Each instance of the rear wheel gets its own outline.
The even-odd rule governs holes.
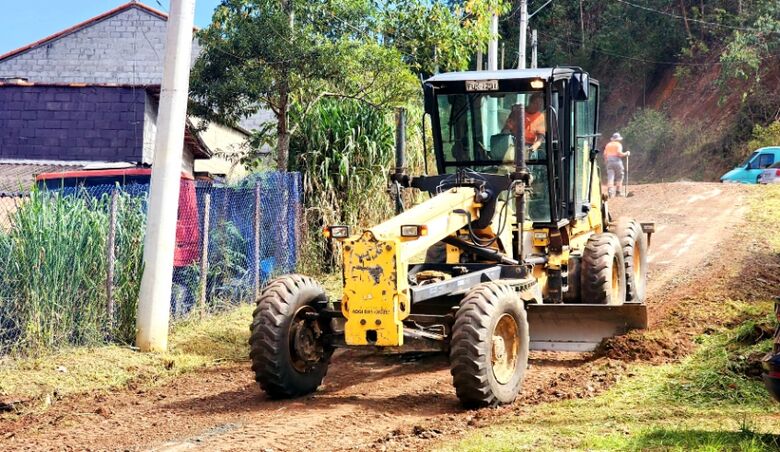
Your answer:
[[[616,232],[622,248],[626,274],[626,302],[641,303],[645,301],[646,288],[647,266],[647,239],[640,224],[636,220],[624,219],[619,219],[615,233]]]
[[[466,407],[490,406],[509,403],[515,400],[520,390],[527,365],[529,350],[529,328],[523,302],[511,286],[495,283],[485,283],[472,288],[462,301],[455,317],[453,328],[450,352],[451,372],[457,396]]]
[[[323,336],[329,329],[329,325],[319,320],[317,316],[316,303],[326,299],[325,291],[314,279],[300,275],[288,275],[273,280],[260,294],[253,316],[250,339],[252,368],[255,373],[256,380],[268,395],[275,398],[288,398],[304,395],[315,391],[325,376],[333,348],[324,343]]]
[[[625,269],[623,254],[617,235],[610,233],[596,233],[589,238],[583,251],[581,271],[581,294],[583,303],[618,305],[623,304],[626,296]]]

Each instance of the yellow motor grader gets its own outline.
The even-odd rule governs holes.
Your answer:
[[[394,217],[372,228],[354,231],[347,225],[331,225],[325,233],[341,243],[343,254],[343,298],[333,301],[312,277],[291,274],[271,281],[260,294],[251,327],[251,359],[257,382],[272,398],[296,397],[315,391],[324,378],[335,347],[390,349],[394,351],[437,350],[448,354],[457,397],[467,406],[486,406],[513,402],[520,391],[530,350],[592,351],[603,338],[646,326],[645,292],[648,244],[654,225],[627,219],[611,220],[601,188],[597,157],[599,84],[578,66],[539,69],[442,73],[423,82],[425,110],[431,121],[438,175],[413,176],[406,171],[404,117],[397,117],[396,166],[389,177],[398,210]],[[430,198],[415,206],[404,206],[402,192],[409,188],[429,193]]]

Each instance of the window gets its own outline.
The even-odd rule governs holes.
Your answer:
[[[760,154],[758,160],[758,168],[762,169],[770,167],[774,162],[774,154]]]
[[[505,172],[499,166],[512,166],[515,160],[514,131],[517,121],[512,114],[516,105],[521,102],[527,104],[525,129],[527,144],[530,148],[537,141],[536,150],[527,154],[527,160],[546,160],[544,141],[545,133],[545,110],[542,92],[504,93],[484,93],[441,95],[437,96],[439,123],[446,171],[452,173],[459,167],[466,167],[474,170],[492,173]],[[534,112],[530,105],[536,102],[539,112]]]
[[[574,172],[572,180],[574,191],[574,198],[576,205],[575,216],[584,213],[582,206],[589,204],[589,190],[591,166],[590,161],[590,152],[595,145],[596,135],[596,110],[598,94],[597,88],[594,84],[590,90],[588,101],[579,101],[575,103],[575,128],[576,138],[574,142],[576,158],[576,168],[571,168]]]

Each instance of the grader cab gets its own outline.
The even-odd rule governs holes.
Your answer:
[[[353,231],[349,224],[328,226],[327,235],[341,242],[343,253],[343,298],[333,301],[313,278],[293,274],[271,281],[259,296],[251,329],[251,359],[258,383],[273,397],[293,397],[313,392],[322,382],[335,347],[369,347],[397,351],[440,351],[449,355],[456,394],[467,407],[512,403],[521,389],[530,350],[592,351],[603,338],[647,326],[645,295],[647,247],[654,225],[627,219],[611,220],[602,192],[597,163],[599,84],[578,67],[560,67],[543,69],[443,73],[424,81],[425,111],[431,120],[438,175],[409,175],[405,165],[403,116],[398,119],[396,166],[390,177],[398,211],[396,216],[369,229]],[[408,188],[429,193],[429,199],[415,206],[405,206],[401,194]]]

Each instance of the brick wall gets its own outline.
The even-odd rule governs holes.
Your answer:
[[[0,77],[24,77],[33,82],[46,83],[73,83],[161,84],[166,26],[166,20],[139,7],[130,7],[100,21],[91,24],[79,30],[22,53],[0,61]],[[198,55],[199,47],[193,43],[193,55]]]
[[[111,87],[88,87],[16,86],[0,86],[0,159],[10,159],[115,161],[142,162],[143,130],[146,91],[142,89]]]

